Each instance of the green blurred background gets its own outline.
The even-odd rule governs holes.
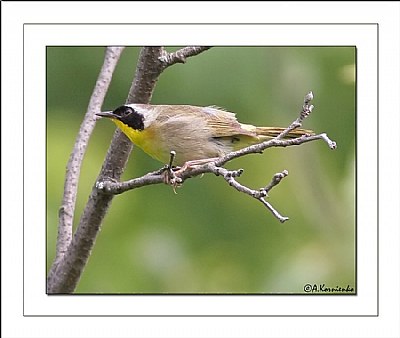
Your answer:
[[[322,140],[297,147],[268,149],[263,155],[252,155],[230,162],[228,168],[245,168],[239,181],[253,188],[265,186],[276,172],[287,169],[290,175],[271,191],[269,200],[282,215],[291,219],[282,225],[259,202],[230,188],[223,179],[210,175],[188,180],[176,195],[166,184],[140,188],[115,197],[103,224],[87,266],[77,288],[76,293],[302,293],[305,283],[356,287],[355,240],[355,75],[356,49],[352,47],[215,47],[181,64],[175,65],[162,74],[154,92],[152,104],[218,105],[236,113],[240,122],[269,126],[288,126],[297,116],[307,92],[313,90],[315,110],[302,126],[317,132],[325,132],[338,143],[338,149],[332,152]],[[49,270],[54,257],[58,219],[57,214],[62,198],[65,168],[103,60],[104,47],[47,47],[47,266]],[[76,225],[101,167],[115,127],[110,121],[100,119],[91,138],[82,168],[74,224]],[[124,51],[102,109],[110,110],[124,103],[135,71],[139,48],[130,47]],[[135,147],[123,177],[127,180],[163,166]]]

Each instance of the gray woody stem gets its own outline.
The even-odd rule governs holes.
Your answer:
[[[94,186],[75,233],[71,241],[72,231],[72,217],[74,209],[63,205],[60,214],[60,226],[64,227],[59,231],[62,235],[58,241],[57,248],[56,258],[50,270],[47,281],[47,290],[48,294],[57,293],[70,293],[74,291],[89,257],[102,221],[114,196],[101,193]],[[178,51],[179,57],[170,56],[162,47],[143,47],[140,53],[135,76],[130,89],[126,103],[149,103],[158,78],[164,69],[176,63],[180,62],[187,57],[198,54],[208,47],[185,47],[182,53]],[[101,181],[106,178],[120,179],[132,148],[131,142],[118,129],[115,133],[97,181]],[[89,118],[94,124],[94,112],[99,111],[109,84],[101,88],[102,94],[92,94],[98,98],[95,108],[88,109]],[[76,195],[77,177],[74,185],[66,182],[65,190],[76,190],[72,193]],[[107,81],[103,76],[104,69],[109,62],[106,54],[106,58],[98,82]],[[73,159],[70,163],[76,163],[80,166],[82,161],[84,149],[80,158]],[[87,145],[87,138],[78,142]],[[107,52],[118,49],[108,47]],[[108,70],[106,73],[111,75],[112,71]],[[87,133],[89,137],[93,127]],[[64,219],[67,214],[68,224]],[[79,140],[82,135],[77,135]]]
[[[88,108],[76,139],[74,147],[69,159],[67,166],[62,204],[59,210],[59,216],[58,235],[56,247],[56,261],[62,258],[72,240],[72,230],[73,218],[75,207],[81,166],[90,136],[94,128],[96,120],[93,117],[95,112],[99,112],[104,99],[105,95],[111,82],[112,76],[124,47],[110,47],[106,49],[104,62],[98,78],[92,95],[89,103]]]

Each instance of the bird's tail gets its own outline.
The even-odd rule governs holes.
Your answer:
[[[267,137],[272,138],[277,136],[285,130],[287,128],[275,127],[256,127],[256,132],[257,136],[263,136]],[[295,129],[291,131],[284,137],[287,138],[296,138],[306,134],[310,135],[314,135],[315,133],[311,130],[299,129]]]

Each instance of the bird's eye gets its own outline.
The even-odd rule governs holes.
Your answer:
[[[125,108],[121,110],[121,117],[125,117],[131,114],[131,112],[132,114],[134,110],[132,108],[128,107],[123,107]]]
[[[126,106],[121,106],[119,107],[113,111],[113,114],[119,118],[123,118],[128,116],[135,111],[130,107]]]

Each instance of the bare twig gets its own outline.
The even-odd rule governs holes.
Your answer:
[[[82,123],[67,165],[67,169],[64,187],[64,192],[62,204],[59,210],[59,219],[58,234],[56,248],[56,261],[60,259],[66,251],[72,240],[72,230],[73,218],[77,194],[77,189],[82,162],[88,143],[91,134],[95,125],[94,113],[100,111],[101,106],[111,81],[112,76],[124,47],[110,47],[106,49],[104,62],[91,97],[86,114]]]
[[[277,173],[273,176],[273,177],[271,181],[264,189],[267,193],[274,187],[279,184],[284,177],[288,176],[288,171],[286,170],[281,171],[283,172]]]
[[[280,134],[275,138],[280,139],[281,139],[285,137],[287,135],[293,130],[297,128],[301,127],[303,120],[309,116],[315,106],[309,104],[313,98],[313,94],[311,90],[310,92],[308,92],[304,98],[304,103],[301,111],[297,119],[287,128]]]
[[[169,53],[165,50],[163,48],[162,54],[159,58],[159,59],[164,65],[164,67],[167,67],[176,63],[185,63],[187,58],[188,57],[197,55],[211,48],[212,47],[200,46],[189,46],[180,49],[174,52]]]
[[[275,217],[282,223],[283,223],[290,218],[283,216],[269,203],[265,199],[265,197],[268,197],[266,188],[262,188],[258,190],[254,190],[247,187],[241,184],[235,180],[235,177],[239,177],[243,172],[243,168],[235,171],[230,171],[224,168],[219,167],[215,167],[213,171],[216,175],[222,175],[229,185],[235,188],[237,191],[242,192],[254,198],[259,201],[270,210]],[[273,182],[268,185],[270,187],[269,189],[278,184],[285,175],[281,173],[279,180],[276,176],[280,174],[276,174],[273,178]]]

